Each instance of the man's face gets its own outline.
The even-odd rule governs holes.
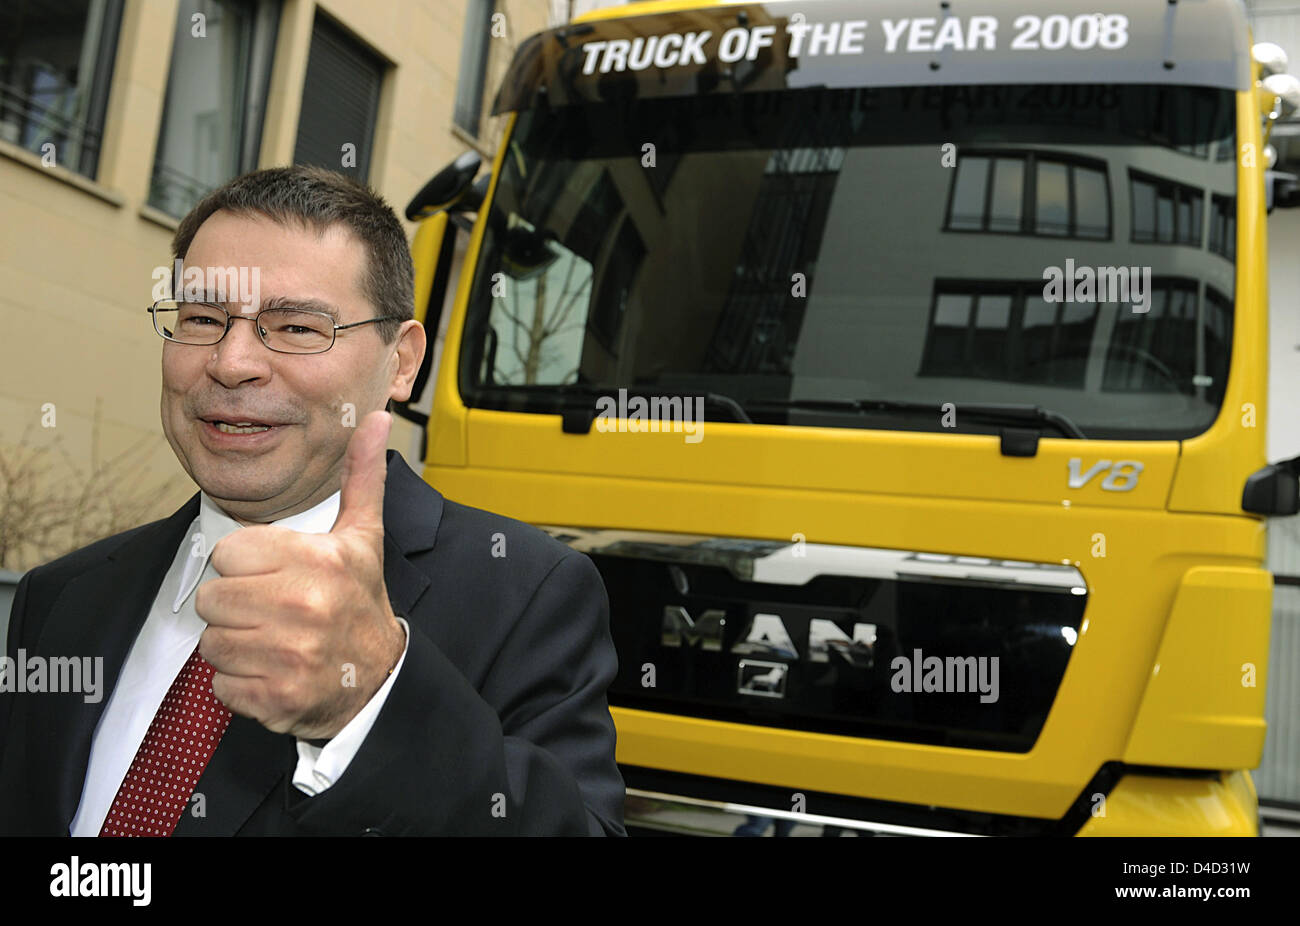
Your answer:
[[[339,489],[341,462],[355,425],[370,411],[383,408],[389,398],[407,399],[424,347],[423,328],[413,320],[404,323],[396,341],[385,345],[373,323],[337,333],[333,348],[318,354],[275,353],[262,342],[252,321],[232,320],[230,329],[218,345],[202,346],[163,342],[161,414],[163,430],[177,457],[195,482],[232,516],[243,522],[268,522],[309,509]],[[360,289],[366,258],[362,243],[343,225],[333,225],[322,234],[315,229],[219,211],[202,223],[185,257],[184,269],[231,268],[259,268],[260,305],[240,305],[238,295],[229,294],[225,307],[230,314],[251,316],[267,304],[331,306],[342,326],[380,314]],[[267,427],[250,433],[229,433],[229,426],[248,422]]]

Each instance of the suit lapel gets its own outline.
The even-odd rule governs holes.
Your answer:
[[[176,836],[198,835],[233,836],[296,763],[296,745],[293,737],[268,730],[255,720],[235,714],[195,788],[195,793],[203,796],[201,806],[191,801],[182,815],[174,832]]]
[[[414,473],[396,451],[388,450],[388,473],[386,481],[384,507],[385,542],[384,561],[385,581],[394,610],[408,615],[430,584],[428,576],[409,562],[408,555],[429,550],[434,546],[443,508],[442,496]]]
[[[33,751],[32,806],[52,808],[60,827],[69,827],[79,804],[94,731],[118,679],[126,657],[151,608],[161,583],[198,509],[198,494],[168,519],[145,526],[106,556],[104,563],[69,582],[51,610],[37,645],[40,652],[47,655],[102,656],[101,699],[96,703],[86,703],[80,694],[51,695],[30,699],[33,731],[37,731],[45,747]]]

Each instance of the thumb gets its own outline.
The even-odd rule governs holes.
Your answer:
[[[375,411],[366,415],[359,424],[348,445],[342,468],[340,509],[331,532],[359,528],[383,531],[383,507],[385,483],[387,473],[386,446],[392,422],[391,414],[384,411]]]

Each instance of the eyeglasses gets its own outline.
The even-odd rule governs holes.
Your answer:
[[[329,350],[335,342],[336,332],[387,319],[386,315],[344,325],[335,324],[333,317],[323,312],[289,307],[265,309],[252,316],[232,315],[220,304],[188,301],[160,300],[147,309],[153,317],[154,328],[164,339],[183,344],[206,346],[215,345],[223,339],[236,319],[253,321],[263,343],[272,351],[296,354],[320,353]]]

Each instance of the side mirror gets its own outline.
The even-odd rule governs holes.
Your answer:
[[[451,267],[454,258],[458,227],[469,231],[471,226],[460,212],[476,212],[484,202],[491,175],[487,174],[474,181],[482,161],[477,152],[468,150],[433,176],[408,204],[405,213],[408,220],[419,222],[410,248],[415,271],[414,288],[414,317],[425,328],[427,348],[413,384],[410,400],[391,403],[391,412],[420,426],[426,434],[421,444],[421,461],[425,458],[429,416],[410,407],[424,395],[432,369],[433,356],[442,310],[451,279]]]
[[[549,241],[554,237],[548,233],[540,233],[520,223],[509,229],[506,234],[502,251],[502,268],[506,275],[518,281],[530,280],[542,273],[561,255],[549,246]]]
[[[1269,516],[1287,516],[1300,513],[1300,457],[1268,465],[1248,477],[1243,490],[1242,507],[1247,512]]]
[[[493,173],[489,172],[484,174],[472,183],[468,189],[456,202],[454,212],[477,212],[486,199]]]
[[[432,177],[410,202],[405,211],[406,218],[411,221],[417,221],[439,211],[453,209],[471,188],[482,161],[481,156],[475,151],[471,150],[462,154]]]

